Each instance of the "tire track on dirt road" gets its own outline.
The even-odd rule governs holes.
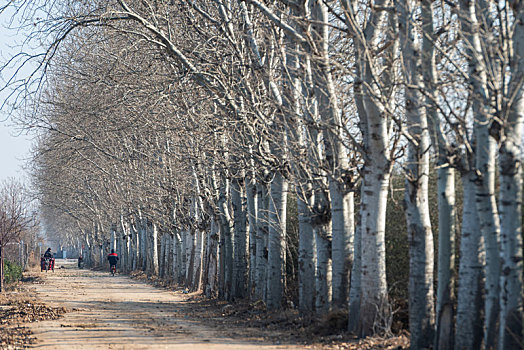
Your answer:
[[[156,288],[143,282],[121,275],[113,277],[107,272],[75,269],[73,262],[57,261],[55,272],[39,273],[41,283],[35,283],[32,287],[37,297],[50,306],[65,307],[70,311],[58,320],[37,322],[29,325],[37,341],[32,347],[44,349],[186,349],[190,347],[194,349],[304,349],[304,346],[270,344],[259,339],[244,337],[232,337],[218,331],[196,319],[190,319],[183,311],[190,307],[188,300],[189,296],[182,293]]]

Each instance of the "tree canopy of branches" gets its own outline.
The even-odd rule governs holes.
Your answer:
[[[28,42],[43,42],[43,54],[20,53],[2,67],[36,66],[30,79],[22,80],[17,72],[4,88],[11,89],[11,107],[26,106],[21,122],[38,133],[32,172],[47,230],[83,253],[90,264],[102,264],[109,246],[121,252],[124,271],[136,269],[230,300],[248,298],[263,300],[269,310],[284,307],[291,294],[298,292],[298,307],[302,313],[349,310],[348,330],[360,336],[389,331],[392,316],[386,276],[386,209],[392,174],[398,170],[405,178],[405,213],[409,246],[409,324],[412,348],[475,349],[483,343],[486,348],[513,349],[523,344],[521,174],[522,125],[524,116],[524,5],[522,1],[313,0],[265,2],[257,0],[177,1],[119,0],[86,2],[74,1],[10,2],[21,17],[21,28],[28,31]],[[431,226],[427,192],[438,191],[438,227]],[[289,232],[289,202],[297,203],[298,238]],[[463,213],[456,213],[456,173],[463,188]],[[428,180],[431,166],[438,170],[437,188],[430,188]],[[458,275],[455,271],[455,238],[460,237]],[[438,233],[437,265],[433,235]]]

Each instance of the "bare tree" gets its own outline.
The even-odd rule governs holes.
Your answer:
[[[10,243],[17,242],[24,231],[28,230],[34,221],[31,216],[33,213],[28,212],[29,208],[29,203],[26,190],[22,184],[14,179],[10,179],[3,182],[0,191],[0,292],[4,292],[4,248]]]

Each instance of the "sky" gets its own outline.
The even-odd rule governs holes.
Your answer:
[[[26,161],[29,156],[31,141],[29,137],[25,135],[18,135],[16,128],[10,121],[4,122],[5,116],[3,113],[0,125],[0,182],[2,182],[6,179],[12,177],[17,178],[23,182],[27,182],[27,175],[23,168],[26,164]]]
[[[0,183],[10,177],[14,177],[27,183],[27,174],[23,169],[29,154],[31,143],[30,137],[26,135],[21,135],[12,121],[8,119],[7,115],[4,111],[0,111]],[[0,65],[2,65],[9,56],[13,54],[14,50],[12,47],[15,43],[22,41],[23,37],[15,31],[6,29],[6,23],[11,13],[0,13]],[[0,106],[6,98],[7,94],[0,92]],[[0,84],[4,81],[0,78]]]

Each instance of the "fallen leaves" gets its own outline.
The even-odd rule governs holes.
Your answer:
[[[191,319],[198,319],[207,325],[216,329],[224,336],[235,338],[242,338],[257,339],[279,345],[284,344],[302,344],[307,349],[342,350],[400,350],[410,348],[409,337],[407,331],[402,331],[397,335],[389,337],[370,337],[363,339],[359,339],[347,333],[347,311],[334,311],[323,316],[301,315],[296,309],[288,309],[276,311],[267,311],[263,301],[250,302],[246,300],[239,300],[230,304],[223,300],[209,299],[202,295],[195,294],[190,297],[186,297],[183,306],[178,309],[176,316]],[[184,294],[181,290],[175,293]]]
[[[27,327],[23,326],[24,323],[46,320],[56,319],[66,312],[66,308],[55,308],[33,301],[26,294],[15,293],[17,294],[5,294],[0,296],[0,349],[21,349],[35,342],[31,332]]]
[[[25,326],[14,326],[4,327],[0,329],[0,349],[18,349],[25,348],[26,346],[35,342],[35,339],[31,335],[31,331]]]
[[[0,324],[4,325],[6,324],[34,322],[37,321],[55,319],[59,317],[66,312],[65,308],[55,308],[47,306],[43,304],[36,303],[26,300],[22,301],[13,301],[8,305],[1,305],[5,307],[8,306],[8,308],[0,309]]]

